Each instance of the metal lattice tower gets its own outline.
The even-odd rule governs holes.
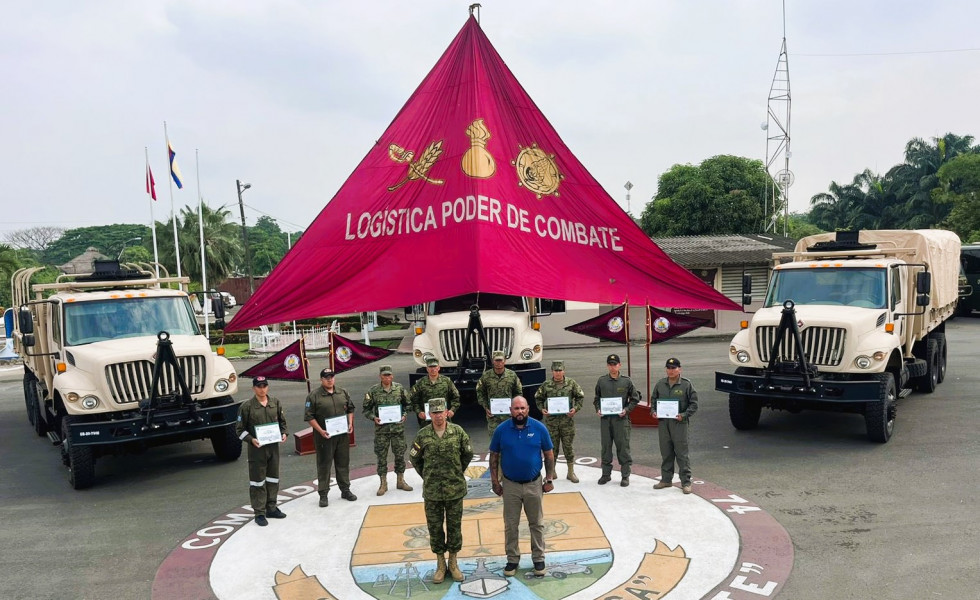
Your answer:
[[[783,236],[787,235],[789,215],[789,198],[788,191],[794,180],[794,174],[789,170],[790,151],[791,95],[785,20],[785,0],[783,4],[783,35],[781,48],[769,94],[768,103],[767,120],[761,127],[767,132],[766,151],[766,169],[770,177],[765,193],[764,203],[765,217],[765,231],[776,233],[779,214],[783,213]],[[781,169],[773,174],[774,166]],[[779,158],[784,159],[780,165]]]

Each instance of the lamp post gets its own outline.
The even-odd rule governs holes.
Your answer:
[[[121,256],[125,249],[129,246],[130,242],[138,242],[142,240],[142,238],[138,236],[125,241],[122,246],[117,256],[117,263],[121,258]]]
[[[241,218],[243,240],[245,253],[246,265],[246,274],[249,286],[250,296],[254,294],[254,283],[252,277],[252,270],[251,261],[244,210],[244,206],[242,198],[242,192],[250,188],[251,184],[245,183],[243,184],[240,180],[236,180],[237,192]]]

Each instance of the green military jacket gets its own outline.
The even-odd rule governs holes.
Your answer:
[[[439,375],[434,383],[426,376],[418,380],[412,387],[410,393],[410,404],[414,412],[418,413],[424,411],[424,404],[433,398],[445,398],[447,403],[447,409],[456,413],[460,408],[460,394],[453,382],[447,376]]]
[[[629,376],[621,375],[615,379],[607,374],[600,377],[597,382],[595,389],[594,406],[597,413],[601,407],[601,398],[610,398],[618,396],[623,399],[623,407],[626,411],[627,415],[635,408],[639,401],[640,397],[639,393],[635,388]],[[615,416],[613,415],[603,415],[606,416]]]
[[[491,369],[486,370],[482,375],[476,386],[476,394],[478,403],[487,410],[490,410],[490,398],[505,398],[512,399],[523,394],[523,388],[519,378],[515,371],[506,368],[502,374],[498,375]],[[500,415],[508,418],[510,416]]]
[[[655,415],[656,407],[655,403],[657,399],[671,400],[678,400],[678,414],[683,415],[683,422],[688,422],[690,417],[696,413],[698,408],[698,395],[693,385],[688,379],[681,377],[677,384],[671,385],[669,383],[668,378],[662,378],[656,384],[652,392],[651,409]]]
[[[400,383],[392,382],[390,390],[385,391],[381,383],[372,386],[365,396],[362,411],[364,416],[372,422],[378,415],[377,406],[391,406],[400,405],[403,417],[409,410],[409,401],[407,392]],[[378,430],[404,431],[404,423],[389,423],[375,426]]]
[[[538,389],[535,395],[535,401],[539,410],[546,411],[548,408],[548,398],[555,397],[569,397],[569,409],[574,409],[576,413],[580,412],[583,406],[584,398],[584,391],[579,384],[572,379],[566,377],[562,383],[557,383],[554,379],[550,379],[544,382]],[[548,415],[546,419],[561,417],[566,417],[569,415]]]
[[[255,435],[255,426],[275,422],[279,422],[280,432],[284,435],[288,435],[288,428],[281,404],[278,399],[268,395],[267,405],[263,407],[254,394],[250,400],[242,403],[239,408],[239,412],[236,424],[236,433],[241,440],[250,444]]]
[[[423,498],[427,500],[443,501],[460,499],[466,495],[467,489],[464,473],[473,457],[473,453],[469,436],[462,427],[448,421],[446,429],[441,439],[436,433],[431,424],[420,429],[414,441],[410,454],[410,459],[413,466],[423,479]]]
[[[315,419],[323,428],[326,419],[353,413],[355,408],[347,391],[339,387],[335,387],[332,393],[327,392],[321,385],[314,389],[306,398],[305,406],[304,421],[308,422]]]

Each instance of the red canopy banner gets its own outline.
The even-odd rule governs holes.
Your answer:
[[[659,343],[709,324],[709,320],[699,318],[684,314],[679,314],[647,306],[649,312],[647,322],[647,343],[652,344]]]
[[[739,306],[674,262],[649,239],[575,157],[497,53],[472,15],[423,81],[309,228],[229,323],[228,330],[239,330],[270,323],[347,313],[391,309],[474,292],[485,292],[610,304],[652,305],[696,309],[740,310]]]
[[[334,371],[343,372],[384,358],[391,355],[394,351],[367,345],[347,339],[332,332],[331,337],[331,365]]]
[[[582,322],[568,326],[564,329],[577,333],[624,344],[628,343],[627,310],[628,305],[624,304],[609,311]]]
[[[302,338],[263,361],[251,367],[240,373],[239,377],[244,378],[259,376],[264,376],[269,379],[295,381],[308,381],[303,340]]]

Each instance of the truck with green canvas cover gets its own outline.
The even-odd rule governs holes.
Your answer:
[[[732,339],[728,354],[735,373],[716,372],[715,389],[729,394],[729,411],[732,424],[741,431],[757,428],[763,408],[798,411],[812,409],[863,414],[870,440],[887,443],[894,431],[898,399],[915,390],[931,394],[945,378],[947,366],[946,321],[955,314],[958,296],[960,240],[956,234],[941,230],[869,230],[819,234],[800,239],[792,253],[775,253],[776,262],[763,305]],[[743,301],[750,301],[751,281],[743,282]]]

